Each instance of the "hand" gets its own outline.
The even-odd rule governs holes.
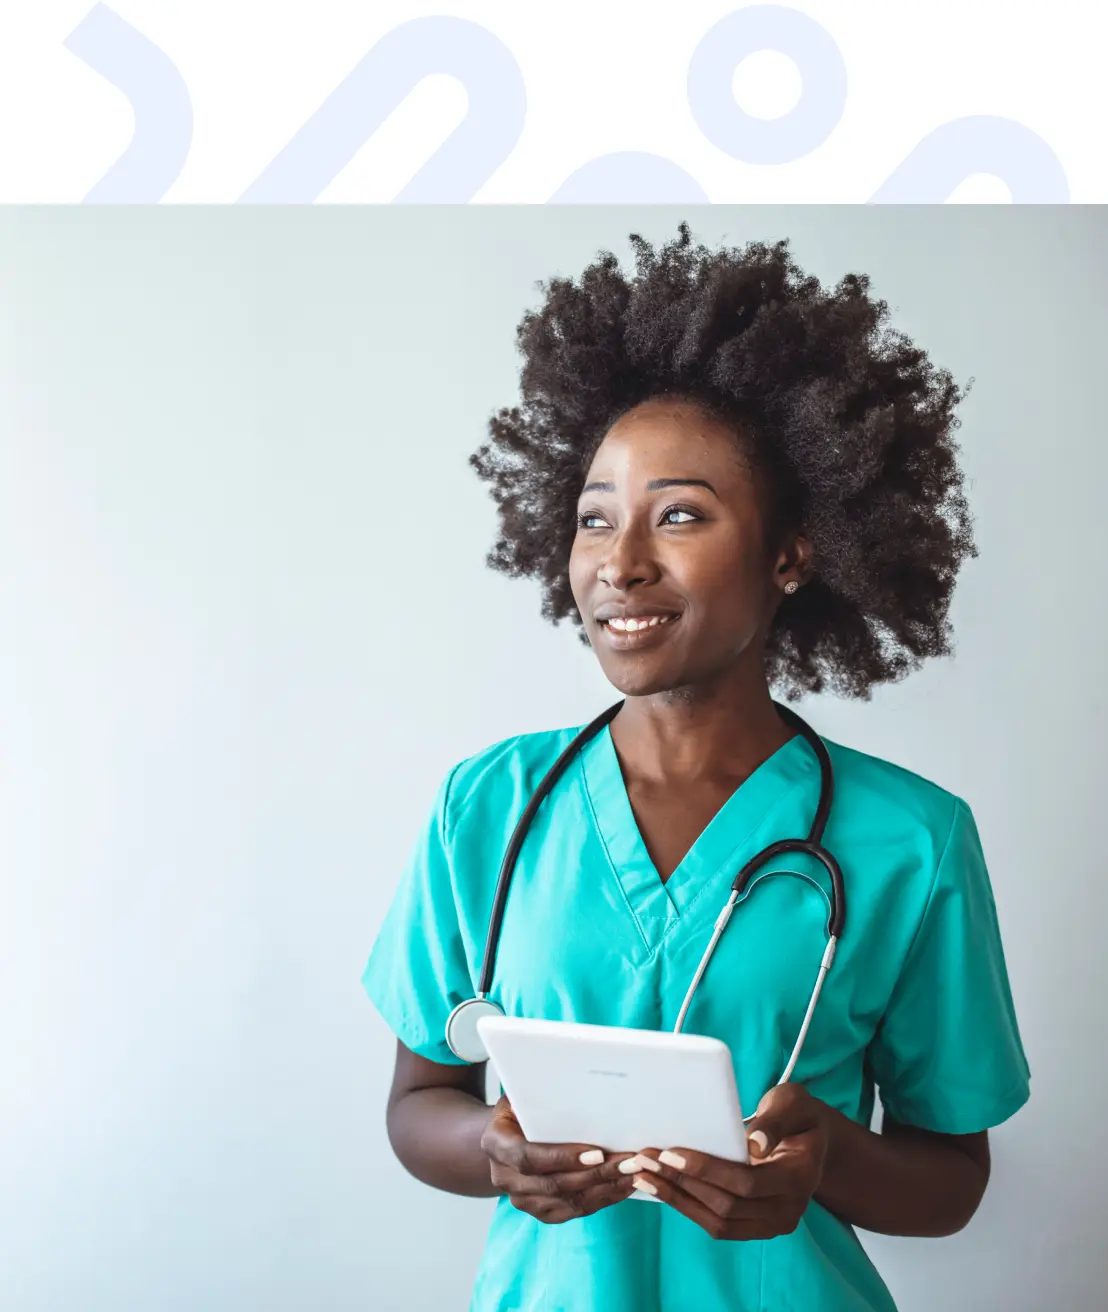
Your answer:
[[[590,1214],[629,1197],[634,1187],[630,1175],[619,1171],[619,1164],[635,1154],[603,1154],[600,1149],[583,1144],[540,1144],[527,1141],[506,1097],[502,1095],[493,1109],[491,1118],[480,1144],[490,1159],[492,1183],[508,1195],[512,1205],[541,1221],[554,1224]]]
[[[830,1132],[829,1108],[797,1084],[776,1085],[763,1098],[748,1132],[749,1164],[738,1163],[679,1147],[660,1153],[655,1149],[642,1150],[633,1161],[641,1168],[637,1173],[625,1163],[624,1168],[633,1172],[634,1186],[648,1190],[705,1229],[713,1238],[738,1240],[767,1239],[794,1231],[822,1179]]]

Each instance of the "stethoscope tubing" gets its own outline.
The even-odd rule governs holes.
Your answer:
[[[537,787],[515,826],[502,862],[495,890],[477,995],[480,999],[486,997],[491,986],[505,907],[515,866],[524,841],[537,811],[560,777],[586,744],[613,720],[625,702],[620,701],[604,711],[580,731],[557,758]]]
[[[758,875],[768,863],[787,853],[802,852],[817,860],[827,872],[831,886],[827,932],[827,943],[796,1043],[778,1084],[788,1082],[799,1058],[825,978],[831,966],[845,924],[846,902],[844,880],[837,859],[821,844],[834,796],[834,775],[829,753],[821,738],[795,711],[774,701],[779,715],[802,735],[816,755],[820,770],[820,795],[810,830],[805,838],[784,838],[769,844],[747,861],[733,880],[731,894],[715,922],[713,934],[685,996],[673,1032],[680,1032],[702,977],[736,904],[744,899]],[[515,825],[498,873],[476,996],[455,1006],[447,1023],[447,1042],[455,1056],[468,1061],[483,1060],[476,1022],[480,1015],[502,1013],[500,1005],[488,999],[510,886],[519,855],[540,806],[584,746],[613,720],[625,703],[621,700],[600,713],[573,738],[546,772]],[[801,873],[793,871],[765,871],[766,876],[778,873]]]
[[[804,736],[816,755],[821,774],[820,798],[806,839],[782,839],[760,851],[740,870],[731,887],[740,899],[753,876],[769,861],[787,852],[804,851],[823,864],[831,880],[833,895],[828,932],[830,937],[841,938],[845,917],[845,892],[841,871],[836,860],[822,846],[822,837],[829,817],[834,791],[833,768],[825,745],[813,728],[790,708],[774,702],[775,708],[786,722]],[[515,826],[501,864],[494,895],[477,994],[478,998],[486,998],[492,986],[496,956],[508,894],[518,857],[537,811],[554,786],[585,745],[612,721],[625,704],[621,700],[603,711],[584,727],[564,749],[538,785]]]

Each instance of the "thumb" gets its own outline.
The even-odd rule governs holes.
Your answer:
[[[518,1121],[510,1102],[507,1096],[503,1092],[494,1105],[493,1112],[495,1118],[499,1120],[505,1120],[514,1125],[518,1125]]]
[[[756,1118],[748,1129],[747,1138],[748,1153],[752,1159],[757,1160],[769,1156],[775,1149],[779,1140],[778,1136],[772,1135],[770,1129]]]
[[[757,1111],[747,1130],[748,1150],[752,1158],[756,1160],[767,1157],[774,1152],[782,1139],[809,1128],[802,1110],[806,1101],[803,1090],[791,1085],[779,1085],[770,1089],[763,1097],[758,1105]]]

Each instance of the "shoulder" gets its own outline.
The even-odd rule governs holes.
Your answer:
[[[865,823],[873,834],[902,841],[909,837],[930,850],[936,858],[941,855],[957,818],[970,815],[968,806],[959,796],[935,782],[897,763],[824,738],[835,772],[835,803],[843,811]]]
[[[449,773],[444,788],[444,808],[451,819],[468,810],[479,809],[484,803],[510,804],[516,796],[524,793],[529,796],[550,767],[583,726],[572,726],[515,735],[495,742],[457,763]]]

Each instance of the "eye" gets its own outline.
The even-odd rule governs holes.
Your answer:
[[[577,518],[578,527],[581,529],[592,529],[603,526],[607,526],[606,522],[598,512],[590,511],[586,511],[579,514]]]
[[[690,508],[682,506],[671,506],[664,511],[660,523],[671,525],[696,521],[702,518],[700,514]],[[674,516],[680,516],[684,518],[670,518]]]

